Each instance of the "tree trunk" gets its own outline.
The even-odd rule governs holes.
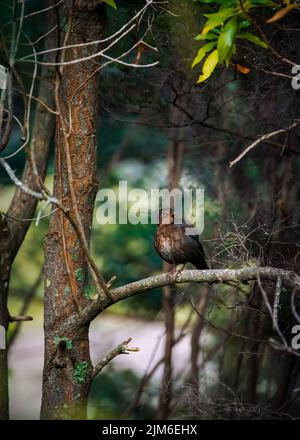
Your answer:
[[[9,419],[8,381],[7,354],[6,341],[6,332],[9,324],[10,318],[7,308],[7,302],[11,269],[16,255],[24,239],[31,222],[15,220],[16,219],[32,218],[36,209],[37,203],[37,199],[25,193],[19,188],[17,188],[9,207],[8,212],[9,217],[0,216],[0,322],[2,338],[0,341],[0,420]],[[35,164],[40,180],[44,180],[47,168],[49,152],[49,148],[54,125],[54,117],[43,105],[37,103],[35,111],[35,116],[31,134],[30,149],[35,159]],[[41,79],[38,94],[39,99],[51,108],[54,102],[53,85],[53,69],[49,67],[43,66],[41,70]],[[28,157],[25,165],[21,180],[30,188],[39,191],[39,184],[33,171],[31,162]],[[45,48],[53,47],[56,42],[56,32],[52,31],[46,39]],[[45,61],[53,61],[55,56],[52,52],[45,57]],[[52,10],[48,14],[49,28],[53,22]]]
[[[88,280],[88,270],[86,258],[77,234],[62,211],[56,211],[53,215],[45,242],[45,265],[44,269],[45,289],[45,358],[43,378],[43,392],[41,418],[45,419],[86,418],[88,392],[92,378],[92,368],[89,350],[88,325],[79,325],[75,318],[73,323],[66,325],[66,320],[72,315],[76,315],[89,301],[85,292]],[[60,67],[57,77],[56,107],[60,114],[57,118],[56,149],[54,191],[55,195],[77,220],[82,226],[88,243],[90,239],[94,201],[98,185],[96,177],[96,136],[95,121],[97,114],[97,94],[98,76],[94,72],[100,65],[93,60]],[[62,44],[78,44],[100,39],[103,27],[103,10],[98,1],[78,1],[72,2],[64,2],[64,7],[60,11],[60,23],[67,17],[68,21],[67,30],[62,36]],[[61,62],[90,55],[98,49],[96,45],[66,50],[61,56]]]
[[[0,214],[0,234],[1,252],[0,259],[1,257],[0,272],[0,420],[5,420],[9,419],[9,407],[8,384],[7,346],[7,338],[6,334],[9,323],[9,316],[7,308],[7,303],[8,285],[11,265],[10,264],[9,253],[7,252],[9,243],[9,231],[4,218]]]

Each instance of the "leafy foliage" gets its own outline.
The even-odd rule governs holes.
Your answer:
[[[117,9],[117,4],[116,6],[115,0],[103,0],[103,2],[109,5],[115,9]]]
[[[267,50],[268,44],[258,36],[253,24],[252,13],[265,8],[268,15],[270,11],[274,12],[274,7],[277,12],[268,19],[265,23],[272,23],[279,20],[294,9],[299,8],[299,4],[289,1],[282,2],[267,0],[219,0],[215,1],[209,0],[201,0],[200,3],[209,4],[218,8],[216,12],[203,14],[206,19],[201,32],[194,39],[205,43],[199,50],[192,64],[192,68],[198,64],[205,58],[201,74],[197,82],[201,83],[210,77],[214,71],[217,65],[221,65],[225,64],[227,68],[232,63],[232,59],[237,51],[237,40],[246,40]],[[246,75],[251,70],[243,66],[237,65],[238,70]]]

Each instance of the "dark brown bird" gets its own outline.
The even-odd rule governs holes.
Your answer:
[[[182,224],[174,224],[174,211],[171,209],[162,209],[159,213],[159,222],[154,239],[154,245],[157,252],[161,258],[173,266],[173,271],[177,264],[184,264],[188,262],[192,263],[196,268],[202,270],[209,269],[206,260],[205,254],[198,235],[186,235],[186,228],[191,226],[183,220]]]

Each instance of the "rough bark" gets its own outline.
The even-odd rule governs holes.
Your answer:
[[[45,242],[45,266],[44,270],[45,288],[45,358],[43,378],[43,392],[41,418],[45,419],[86,418],[87,397],[92,377],[92,368],[89,350],[88,323],[83,324],[74,320],[69,325],[61,326],[71,316],[76,316],[89,302],[86,292],[88,273],[87,261],[77,234],[68,220],[61,211],[56,211],[52,218]],[[96,135],[95,122],[97,114],[97,97],[98,75],[91,75],[99,66],[94,60],[65,66],[58,73],[56,103],[59,114],[57,121],[54,193],[63,205],[82,225],[88,243],[90,238],[94,200],[98,186],[96,175]],[[67,20],[67,31],[61,37],[63,44],[77,44],[100,39],[103,26],[103,10],[98,1],[77,1],[64,3],[64,7],[60,11],[60,21]],[[95,45],[67,50],[61,56],[64,61],[90,55],[96,51]]]

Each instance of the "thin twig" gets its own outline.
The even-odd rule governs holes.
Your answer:
[[[287,132],[294,128],[300,124],[300,120],[296,120],[296,121],[286,128],[279,129],[263,135],[258,138],[257,140],[252,143],[238,156],[232,161],[229,164],[230,168],[236,164],[237,163],[254,148],[259,144],[264,141],[269,139],[279,134]]]
[[[128,338],[128,339],[124,341],[106,355],[102,360],[98,362],[94,368],[92,374],[94,378],[98,373],[100,373],[104,367],[108,365],[111,361],[119,355],[124,354],[130,354],[130,352],[136,352],[140,350],[137,348],[128,348],[128,344],[131,342],[132,338]]]
[[[12,180],[14,184],[27,194],[39,200],[49,200],[51,203],[58,204],[58,200],[54,197],[48,196],[39,192],[35,191],[31,189],[16,176],[15,172],[10,166],[5,159],[0,157],[0,164],[3,166],[11,180]]]

